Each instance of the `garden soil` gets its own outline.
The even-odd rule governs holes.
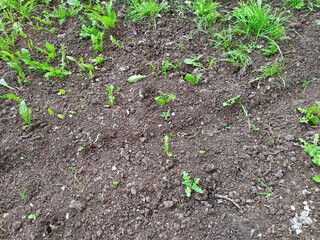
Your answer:
[[[320,100],[320,81],[311,81],[303,93],[304,68],[308,79],[320,79],[320,27],[313,21],[320,18],[320,12],[301,13],[293,12],[286,33],[290,39],[279,43],[286,67],[282,74],[285,83],[276,75],[259,82],[247,83],[260,75],[252,65],[245,68],[234,67],[231,62],[221,61],[226,55],[214,48],[207,35],[199,32],[189,36],[197,27],[190,17],[182,18],[172,11],[156,18],[156,25],[149,19],[134,22],[124,21],[124,10],[119,16],[120,20],[115,29],[106,32],[103,54],[106,61],[97,66],[92,79],[87,72],[83,77],[77,74],[81,69],[70,61],[70,67],[75,73],[66,77],[45,79],[42,74],[34,73],[27,77],[30,82],[20,86],[15,72],[4,77],[15,90],[0,87],[0,95],[11,93],[26,100],[27,106],[32,108],[32,124],[23,131],[24,120],[20,116],[18,102],[8,99],[0,100],[0,239],[235,239],[320,239],[320,185],[312,179],[320,170],[302,148],[299,137],[311,143],[316,133],[320,133],[319,126],[300,123],[301,114],[296,108],[308,108]],[[89,58],[97,57],[90,40],[79,37],[82,21],[75,17],[65,21],[61,26],[55,21],[55,35],[43,30],[39,31],[26,24],[24,31],[32,39],[34,44],[44,48],[46,40],[57,47],[64,43],[69,56],[89,62]],[[192,192],[191,197],[186,196],[182,175],[185,170],[193,180],[200,177],[199,186],[204,190],[203,194]],[[176,72],[169,70],[167,75],[152,72],[151,62],[160,72],[164,60],[177,64],[176,59],[182,64]],[[253,52],[250,57],[256,67],[274,62],[278,56],[267,57]],[[177,97],[163,107],[154,100],[160,91]],[[205,68],[201,69],[184,64],[183,59],[203,55],[200,61]],[[224,107],[222,103],[241,94],[241,101],[250,119],[251,129],[240,103],[236,101],[234,105]],[[182,78],[188,73],[203,74],[198,84],[194,86]],[[127,82],[128,77],[139,74],[150,76],[135,83]],[[107,87],[114,85],[115,104],[111,107]],[[169,135],[168,147],[172,155],[168,160],[164,147],[164,138]],[[15,49],[27,48],[27,39],[20,38]],[[124,45],[123,49],[118,48],[109,39],[110,34]],[[1,75],[10,71],[5,62],[1,61]],[[159,115],[170,109],[171,116],[167,120]],[[237,3],[233,2],[223,8],[230,11]],[[213,56],[217,60],[208,68]],[[48,114],[48,108],[53,109],[54,115]],[[29,219],[30,214],[36,214],[36,218]],[[58,114],[65,115],[64,119],[59,119]],[[60,93],[61,88],[65,90],[65,95]],[[281,0],[273,6],[281,5]],[[260,130],[254,131],[252,125]],[[45,56],[38,57],[45,61]]]

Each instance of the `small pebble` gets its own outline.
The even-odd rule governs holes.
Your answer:
[[[293,206],[290,207],[292,211],[296,211],[294,210],[296,209],[295,206],[291,205]]]

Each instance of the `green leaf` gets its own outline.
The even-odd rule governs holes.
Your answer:
[[[189,197],[191,196],[191,188],[188,186],[185,191],[188,198]]]
[[[186,80],[194,85],[196,85],[195,78],[192,74],[187,74],[185,77]]]
[[[134,75],[128,78],[130,79],[126,80],[129,82],[138,82],[138,81],[147,77],[149,76],[143,75]]]
[[[233,105],[235,102],[235,100],[241,97],[241,95],[238,95],[234,98],[232,98],[223,103],[223,106]]]
[[[61,89],[60,92],[61,94],[65,95],[66,94],[64,89]]]
[[[8,98],[21,102],[24,100],[17,97],[13,94],[5,94],[7,95],[0,96],[0,98]]]
[[[20,114],[21,114],[23,119],[30,125],[31,123],[31,118],[30,120],[31,112],[31,107],[29,110],[26,105],[25,100],[24,100],[20,103],[19,108]]]
[[[36,214],[32,214],[28,216],[28,219],[35,219],[37,217]]]
[[[314,116],[310,117],[309,119],[313,124],[318,125],[319,124],[318,119],[319,121],[318,117]]]
[[[318,176],[313,177],[313,180],[317,182],[320,182],[320,175],[316,175]]]
[[[50,115],[53,115],[54,113],[52,109],[48,108],[48,111]]]
[[[111,28],[114,28],[115,27],[115,23],[114,20],[113,20],[109,17],[105,16],[104,15],[101,19],[102,22],[107,26]]]
[[[320,24],[320,20],[316,19],[315,21],[319,26]]]
[[[7,84],[7,83],[2,77],[0,80],[0,85],[1,85],[10,89],[15,89],[13,88]]]
[[[76,111],[69,111],[69,113],[74,114],[76,114]]]
[[[63,115],[59,114],[57,115],[60,119],[64,119],[66,117]]]
[[[203,150],[201,150],[200,149],[199,153],[203,154],[207,152]]]
[[[76,150],[80,151],[84,149],[85,147],[86,146],[82,146],[80,147]]]

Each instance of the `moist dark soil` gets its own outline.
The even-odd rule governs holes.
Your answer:
[[[84,76],[78,75],[80,68],[70,61],[70,68],[74,73],[64,78],[52,77],[48,80],[41,74],[35,72],[28,76],[29,83],[19,86],[17,73],[9,73],[4,79],[15,89],[0,88],[0,95],[11,93],[26,100],[27,106],[32,108],[32,124],[24,131],[21,127],[25,124],[19,113],[19,105],[15,100],[1,99],[0,104],[0,239],[309,239],[320,239],[320,205],[319,184],[311,179],[320,172],[320,168],[312,163],[310,156],[301,148],[299,138],[312,142],[315,134],[320,132],[319,126],[300,123],[301,114],[295,109],[300,107],[308,108],[320,100],[320,81],[312,81],[303,93],[304,69],[308,78],[320,78],[320,27],[313,21],[320,18],[319,12],[302,13],[294,12],[288,24],[286,33],[291,39],[279,43],[287,66],[282,74],[286,87],[277,75],[249,85],[249,81],[259,76],[252,65],[242,69],[222,60],[224,53],[214,48],[207,35],[197,32],[190,38],[190,32],[198,28],[190,17],[182,18],[172,11],[156,18],[156,29],[152,19],[131,22],[125,21],[123,11],[116,29],[107,31],[103,51],[105,61],[97,66],[92,79],[87,72]],[[43,30],[39,31],[26,24],[24,30],[34,44],[44,47],[46,41],[57,46],[65,45],[69,56],[89,62],[89,58],[97,57],[90,39],[79,37],[82,22],[76,16],[60,25],[54,20],[55,35]],[[179,71],[168,70],[168,75],[157,73],[135,83],[126,81],[132,75],[146,75],[152,72],[149,61],[161,72],[162,63],[169,58],[173,64],[176,58],[181,64]],[[204,190],[203,194],[192,192],[191,198],[186,196],[182,175],[185,170],[192,179],[200,178],[199,186]],[[258,131],[250,130],[242,107],[237,103],[223,108],[222,102],[241,94],[241,101]],[[250,57],[256,68],[274,62],[278,55],[267,57],[254,52]],[[163,107],[154,100],[160,91],[177,97]],[[183,63],[183,59],[203,55],[200,61],[206,68],[200,69]],[[194,86],[182,78],[188,73],[203,74],[198,84]],[[164,135],[169,135],[169,150],[172,154],[168,162],[164,146]],[[111,107],[107,87],[114,85],[115,104]],[[20,38],[16,44],[16,50],[26,47],[29,39]],[[118,49],[109,39],[110,34],[125,46]],[[11,71],[5,62],[1,61],[1,75]],[[171,116],[167,120],[159,115],[171,108]],[[236,3],[223,7],[230,12]],[[70,167],[77,170],[77,182]],[[267,185],[274,195],[258,193],[271,193],[261,182]],[[37,214],[35,220],[27,217],[32,214]],[[213,57],[217,60],[207,69]],[[65,89],[66,95],[59,94],[60,89]],[[53,117],[48,112],[48,107],[54,111]],[[57,118],[57,114],[65,115],[64,119]],[[20,196],[25,189],[25,200]],[[217,133],[226,126],[231,128]]]

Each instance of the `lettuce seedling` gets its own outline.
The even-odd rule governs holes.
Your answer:
[[[191,191],[193,190],[197,192],[202,194],[203,192],[203,191],[198,185],[198,184],[200,180],[199,178],[195,179],[195,181],[193,182],[191,182],[190,177],[189,177],[187,172],[185,170],[183,173],[183,177],[184,181],[181,183],[187,186],[185,191],[188,198],[189,197],[191,196]]]
[[[169,118],[171,116],[170,113],[170,107],[167,112],[162,112],[164,113],[160,114],[160,116],[165,118],[166,121],[168,117]]]
[[[200,77],[201,79],[202,73],[201,73],[199,74],[196,76],[195,76],[191,74],[187,74],[185,77],[186,80],[194,85],[196,85],[199,81]]]
[[[115,103],[115,96],[114,96],[112,91],[113,91],[114,88],[112,84],[107,90],[108,90],[109,94],[110,105],[113,106]]]
[[[23,119],[27,122],[28,125],[22,127],[22,129],[26,129],[31,123],[31,108],[28,109],[26,105],[25,100],[24,100],[20,103],[19,108],[20,114],[21,114]]]
[[[191,66],[197,67],[204,68],[200,62],[197,61],[203,56],[201,55],[197,57],[189,58],[184,59],[184,63],[185,63],[189,65],[193,65]]]
[[[166,95],[164,92],[159,91],[159,93],[162,95],[155,98],[155,99],[157,103],[163,106],[164,106],[171,100],[176,98],[176,95],[172,94],[171,94],[167,96]]]

